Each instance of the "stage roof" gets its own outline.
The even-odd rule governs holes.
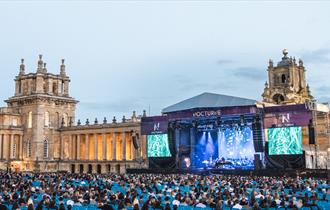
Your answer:
[[[192,109],[197,108],[208,108],[223,107],[240,106],[244,106],[255,105],[257,101],[255,100],[238,97],[219,94],[209,93],[206,92],[191,98],[185,100],[178,103],[165,108],[162,111],[162,113],[166,113],[175,112],[179,111]]]

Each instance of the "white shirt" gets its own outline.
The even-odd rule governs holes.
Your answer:
[[[198,203],[196,206],[196,207],[201,208],[207,208],[205,207],[207,206],[202,203]]]
[[[241,205],[237,203],[238,204],[236,204],[231,208],[236,209],[242,209],[242,206]]]
[[[180,205],[180,201],[176,200],[173,200],[172,204],[175,205],[179,206]]]

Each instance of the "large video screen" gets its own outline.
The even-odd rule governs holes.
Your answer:
[[[195,166],[199,168],[203,168],[207,167],[213,168],[215,167],[223,169],[254,169],[254,156],[255,152],[253,138],[253,134],[251,126],[245,125],[247,126],[227,126],[220,129],[209,131],[204,131],[198,132],[196,137],[197,143],[194,149],[195,153],[193,161]]]
[[[168,135],[166,134],[157,134],[153,135],[148,135],[147,138],[147,151],[148,157],[171,157],[171,155],[169,147]]]
[[[269,155],[292,155],[301,154],[303,153],[302,148],[302,131],[301,127],[284,127],[280,128],[269,128],[267,134],[268,132],[268,143]]]

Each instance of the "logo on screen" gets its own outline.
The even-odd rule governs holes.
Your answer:
[[[154,123],[154,131],[159,131],[160,129],[160,123],[158,122],[159,123]]]
[[[288,113],[284,114],[280,114],[280,116],[279,116],[281,120],[282,124],[290,123],[290,114]]]

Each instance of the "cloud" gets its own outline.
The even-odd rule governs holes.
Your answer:
[[[330,101],[330,96],[321,96],[323,97],[318,97],[317,100],[319,103],[329,103]]]
[[[127,114],[131,113],[133,108],[137,108],[141,107],[142,104],[141,101],[140,101],[136,99],[124,99],[126,100],[121,100],[114,102],[83,102],[79,103],[79,105],[82,109],[87,110],[91,110],[103,112],[112,112],[127,113]]]
[[[195,92],[196,90],[201,92],[210,91],[217,89],[222,89],[224,90],[232,88],[232,83],[228,82],[220,82],[218,81],[223,81],[223,77],[220,75],[215,75],[217,76],[210,78],[210,77],[195,79],[199,77],[198,75],[194,76],[190,75],[182,75],[176,74],[178,75],[173,76],[173,79],[177,85],[177,90],[183,92]]]
[[[234,76],[239,78],[242,79],[249,79],[258,80],[260,80],[258,81],[267,79],[266,71],[258,68],[252,67],[238,67],[238,68],[230,70]]]
[[[313,63],[330,63],[330,48],[321,48],[316,50],[304,52],[301,57],[304,62]]]
[[[225,59],[219,59],[217,62],[217,64],[222,65],[231,64],[235,62],[233,60]]]
[[[326,85],[322,85],[318,87],[315,89],[315,90],[318,95],[322,95],[326,94],[326,95],[330,93],[330,86]]]

